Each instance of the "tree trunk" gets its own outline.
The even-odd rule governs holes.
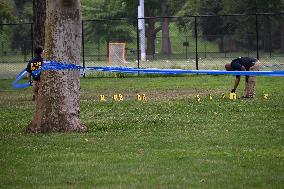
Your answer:
[[[156,37],[155,26],[155,20],[153,19],[149,19],[147,20],[148,24],[148,25],[146,29],[147,45],[146,54],[149,55],[154,55],[155,53],[155,41]]]
[[[281,32],[280,30],[281,36],[281,53],[284,53],[284,22],[280,23],[282,24],[281,27]]]
[[[168,18],[163,18],[162,21],[162,53],[166,55],[170,55],[171,53],[171,46],[169,34],[169,23]],[[161,6],[162,16],[168,16],[167,13],[167,9],[166,0],[160,0]]]
[[[46,10],[46,0],[33,0],[33,41],[32,41],[34,48],[36,47],[40,47],[44,48],[45,40],[45,30]],[[41,103],[39,95],[35,96],[34,94],[33,96],[34,101],[35,105],[35,112],[33,118],[31,122],[27,127],[27,131],[33,132],[37,131],[36,129],[40,127],[40,121],[39,123],[40,117],[40,111]],[[39,80],[37,85],[41,85]]]
[[[80,74],[79,70],[58,70],[52,71],[44,71],[41,76],[41,84],[39,88],[40,108],[35,116],[37,126],[40,128],[40,132],[56,132],[85,131],[86,127],[80,123],[79,113],[80,113],[79,107],[80,83],[79,78]],[[45,48],[46,54],[46,58],[50,60],[54,60],[66,63],[78,64],[80,63],[81,41],[81,23],[80,0],[47,0],[47,10]]]
[[[34,47],[38,47],[39,46],[44,47],[45,39],[45,29],[46,11],[46,0],[33,0],[33,28],[34,42],[33,40]]]
[[[263,47],[265,52],[270,52],[272,47],[270,46],[272,46],[271,41],[271,24],[269,16],[265,16],[264,19],[264,30],[263,43]]]

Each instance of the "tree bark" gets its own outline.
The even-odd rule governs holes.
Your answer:
[[[282,21],[281,29],[280,34],[281,32],[281,53],[284,53],[284,21]]]
[[[46,0],[33,0],[33,32],[34,42],[33,40],[34,47],[35,47],[39,46],[44,47],[45,39],[45,29],[46,11]]]
[[[46,10],[46,0],[33,0],[33,41],[32,41],[34,48],[36,47],[40,47],[44,48],[45,40],[45,30]],[[33,95],[33,97],[35,105],[35,110],[34,115],[30,124],[27,126],[26,130],[29,132],[38,132],[38,128],[40,128],[40,116],[41,112],[40,111],[41,103],[40,96],[38,95]],[[36,86],[40,86],[41,82],[39,81],[38,81]],[[33,89],[34,91],[34,86]]]
[[[170,55],[171,53],[171,46],[169,34],[169,23],[168,18],[163,18],[162,21],[162,53],[166,55]],[[168,16],[167,13],[167,9],[166,0],[160,0],[161,6],[162,16]]]
[[[147,45],[146,54],[149,55],[154,55],[155,53],[155,41],[156,37],[155,26],[155,20],[153,19],[149,19],[147,20],[146,20],[148,24],[147,28],[146,29]]]
[[[80,74],[79,70],[51,70],[42,72],[41,79],[41,84],[39,88],[39,94],[40,104],[37,111],[37,115],[34,116],[36,120],[36,126],[39,128],[40,132],[65,132],[78,131],[82,132],[86,130],[86,128],[80,121],[79,97],[80,95],[80,83],[79,78]],[[45,53],[47,59],[67,63],[78,64],[80,63],[81,41],[81,23],[80,0],[47,0],[46,22]]]

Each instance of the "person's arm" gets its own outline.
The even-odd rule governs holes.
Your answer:
[[[234,93],[235,93],[238,86],[240,82],[240,76],[236,76],[236,77],[234,84],[234,88],[230,91]],[[240,69],[240,71],[246,71],[245,67],[243,66],[241,66]]]

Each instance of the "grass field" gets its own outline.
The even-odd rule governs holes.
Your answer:
[[[220,99],[221,93],[228,93],[232,87],[234,76],[206,76],[163,77],[92,78],[81,79],[81,119],[88,127],[88,133],[56,134],[25,134],[23,130],[32,118],[34,108],[31,99],[31,89],[14,90],[10,87],[12,80],[0,80],[0,188],[225,188],[284,188],[284,91],[284,77],[258,77],[257,90],[257,98],[253,100],[240,100],[232,101],[228,99]],[[124,101],[115,102],[110,99],[113,94],[120,94],[124,95]],[[140,102],[135,99],[136,94],[145,94],[149,102]],[[107,102],[99,102],[99,95],[107,95]],[[201,97],[201,102],[197,102],[194,98],[198,93]],[[212,94],[214,100],[210,101],[206,98],[208,94]],[[268,100],[262,98],[263,93],[269,93]],[[242,82],[239,91],[244,87]]]

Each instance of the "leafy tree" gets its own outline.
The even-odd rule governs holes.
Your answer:
[[[224,36],[232,34],[235,34],[233,42],[230,38],[230,42],[227,48],[234,48],[234,46],[240,46],[248,48],[253,48],[256,44],[255,37],[251,37],[255,34],[255,16],[249,16],[243,17],[224,17],[202,18],[199,20],[199,28],[207,40],[213,40],[218,42],[220,51],[224,51]],[[187,0],[183,7],[178,13],[178,15],[182,16],[204,14],[208,15],[231,14],[251,14],[265,12],[279,12],[283,11],[283,0],[273,0],[269,1],[265,0],[257,0],[253,1],[241,0],[237,1],[225,0]],[[280,46],[280,41],[284,41],[284,34],[283,17],[271,17],[265,16],[259,17],[260,25],[259,23],[260,43],[265,51],[271,50],[272,44],[276,47]],[[182,28],[189,25],[192,29],[192,23],[180,22],[180,27]],[[281,48],[284,44],[284,42],[282,42]],[[273,38],[270,36],[278,36]]]
[[[280,48],[284,51],[284,37],[281,38],[281,36],[284,36],[284,29],[283,16],[259,16],[259,22],[260,44],[264,51],[270,51],[274,48]],[[275,13],[280,12],[284,10],[284,0],[269,0],[271,1],[263,0],[248,1],[244,0],[236,1],[232,1],[226,0],[224,6],[226,12],[239,13],[271,13]],[[256,19],[251,19],[245,18],[245,22],[249,25],[253,26]],[[244,29],[240,28],[236,28],[236,32],[242,33]],[[252,31],[251,33],[256,33]],[[256,28],[251,27],[252,29]]]
[[[32,2],[27,0],[20,1],[18,0],[14,0],[15,4],[15,10],[14,12],[17,18],[17,22],[22,23],[23,23],[15,26],[13,26],[13,32],[11,33],[12,37],[12,41],[11,45],[12,49],[17,50],[19,49],[25,56],[29,53],[32,46],[31,35],[31,29],[30,25],[24,23],[29,22],[32,22],[32,17],[33,13],[32,8]]]
[[[169,33],[169,19],[165,18],[166,19],[145,19],[145,30],[147,47],[146,52],[147,55],[151,55],[155,54],[155,42],[157,35],[158,32],[162,31],[162,52],[167,55],[171,54],[171,49]],[[184,2],[183,0],[145,0],[144,9],[145,13],[145,17],[151,17],[162,16],[166,17],[168,16],[175,15],[178,10],[183,6]],[[137,9],[138,3],[133,3],[133,1],[129,0],[125,0],[127,6],[129,11],[129,16],[133,17],[137,17]]]
[[[16,18],[13,13],[13,3],[12,5],[11,1],[7,0],[1,0],[0,3],[0,24],[3,23],[10,21],[14,21]]]
[[[118,18],[125,17],[127,12],[126,5],[125,1],[119,0],[114,1],[106,0],[85,0],[82,5],[83,11],[83,15],[84,19],[91,20],[91,21],[86,21],[84,25],[85,25],[85,33],[87,37],[86,40],[89,41],[94,41],[98,43],[102,42],[107,44],[111,41],[118,42],[130,42],[133,40],[132,36],[132,32],[137,30],[131,27],[127,21],[107,20],[110,18]],[[101,21],[95,19],[102,19]],[[92,21],[93,19],[96,21]]]
[[[1,0],[0,3],[0,24],[2,24],[11,22],[15,21],[16,18],[13,13],[14,5],[11,1],[7,0]],[[6,55],[7,53],[7,49],[10,48],[11,31],[12,30],[2,25],[0,28],[0,37],[1,51],[1,55]]]

